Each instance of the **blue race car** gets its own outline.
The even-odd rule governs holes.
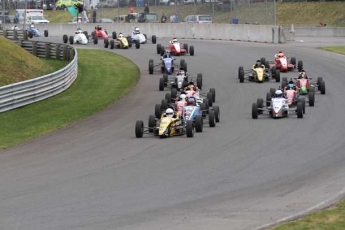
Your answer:
[[[36,37],[40,37],[41,35],[40,31],[32,24],[29,27],[28,25],[27,34],[28,32],[28,37],[31,38],[34,36]],[[47,37],[48,37],[48,30],[44,30],[44,36]]]
[[[174,60],[169,53],[167,53],[163,55],[160,61],[160,63],[156,64],[155,65],[153,59],[150,59],[149,62],[149,74],[153,74],[154,70],[158,68],[157,67],[160,69],[161,73],[165,74],[170,75],[174,73],[175,67],[182,69],[187,72],[187,64],[184,59],[181,59],[180,62],[180,66],[174,63]]]

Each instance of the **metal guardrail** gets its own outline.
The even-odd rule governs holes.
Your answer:
[[[44,42],[16,40],[12,40],[17,44],[34,55],[44,58],[50,58],[60,60],[66,60],[70,61],[68,65],[61,69],[53,73],[36,78],[0,87],[0,112],[11,110],[20,107],[54,96],[62,92],[71,86],[77,77],[78,71],[78,57],[76,49],[68,45]],[[5,34],[1,30],[0,35]]]

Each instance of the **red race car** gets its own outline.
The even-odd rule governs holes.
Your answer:
[[[275,55],[274,61],[269,63],[270,67],[277,67],[275,68],[281,71],[279,72],[283,72],[292,71],[297,68],[299,72],[300,71],[303,69],[303,64],[302,60],[299,60],[296,66],[296,58],[294,57],[290,57],[292,58],[286,57],[280,50],[279,53]]]
[[[157,44],[157,54],[159,54],[162,56],[163,56],[165,52],[169,52],[171,54],[176,56],[183,55],[187,54],[188,53],[192,56],[194,56],[194,46],[190,46],[188,51],[188,44],[186,43],[183,44],[183,43],[178,42],[176,38],[175,38],[169,42],[169,46],[166,48],[160,44]]]
[[[101,26],[97,25],[99,26],[96,26],[94,30],[91,34],[91,36],[94,38],[95,37],[99,38],[108,39],[108,35],[106,30],[103,30]]]

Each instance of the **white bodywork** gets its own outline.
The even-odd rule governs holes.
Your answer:
[[[181,50],[180,43],[178,42],[174,43],[173,44],[175,49],[178,54]]]
[[[287,67],[287,60],[284,56],[283,58],[278,58],[280,59],[280,63],[281,63],[283,67]]]
[[[79,34],[75,34],[74,38],[72,39],[74,39],[74,43],[79,44],[88,44],[88,40],[85,35],[84,33],[77,33]]]
[[[183,83],[186,76],[187,75],[180,74],[182,75],[176,75],[176,81],[178,90],[179,89],[183,88]]]
[[[132,37],[131,35],[132,40],[138,40],[140,44],[141,43],[142,44],[147,42],[145,36],[142,34],[141,33],[137,34],[133,32],[132,33]]]
[[[23,23],[24,15],[26,16],[26,23],[29,24],[45,24],[50,22],[44,18],[43,10],[39,9],[27,9],[25,15],[25,9],[17,9],[16,12],[18,12],[20,16],[20,21],[21,25]]]
[[[272,102],[271,100],[272,106],[272,117],[281,117],[286,116],[290,113],[289,112],[288,100],[284,98],[272,98]]]

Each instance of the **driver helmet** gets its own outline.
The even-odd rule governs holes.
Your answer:
[[[188,89],[193,90],[194,88],[194,82],[189,82],[187,86]]]
[[[174,113],[173,109],[169,108],[165,111],[166,116],[172,118],[174,114]]]
[[[277,98],[282,98],[283,97],[283,93],[282,90],[279,89],[275,91],[275,93],[274,97]]]
[[[138,27],[137,28],[136,26],[134,30],[136,34],[140,34],[140,31]]]
[[[174,43],[178,42],[175,36],[172,41]]]
[[[31,24],[30,26],[31,28],[35,28],[34,24]]]
[[[182,68],[180,71],[179,69],[178,75],[185,75],[185,72]]]
[[[195,102],[195,98],[193,97],[189,97],[187,101],[187,104],[190,105],[195,105],[196,103]]]
[[[282,51],[279,51],[278,56],[279,57],[284,57],[284,55]]]
[[[118,37],[121,38],[123,38],[123,34],[121,33],[119,33]]]
[[[259,60],[256,61],[256,66],[260,66],[261,65],[261,61]]]
[[[179,98],[180,98],[181,101],[186,101],[186,94],[181,94]]]
[[[304,79],[305,77],[306,79],[306,74],[303,70],[303,72],[300,72],[299,77]]]
[[[99,24],[97,27],[97,30],[101,30],[102,28]]]

